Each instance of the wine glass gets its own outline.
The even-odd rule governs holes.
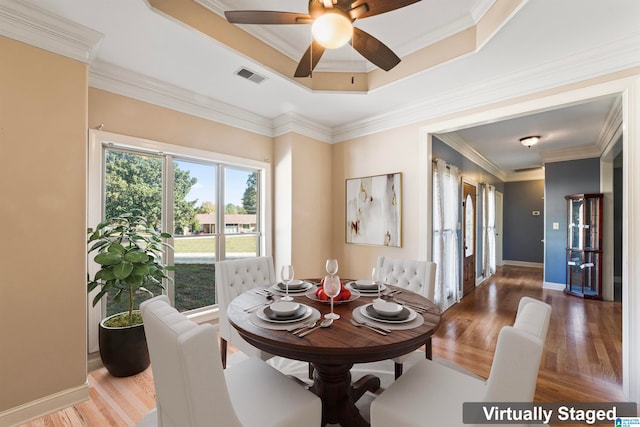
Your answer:
[[[338,263],[337,259],[327,259],[325,267],[328,274],[332,276],[336,274],[338,271]]]
[[[372,272],[372,281],[377,285],[378,293],[378,298],[374,300],[374,302],[379,301],[383,301],[381,295],[382,277],[381,279],[382,273],[382,268],[378,267],[373,267]]]
[[[340,315],[334,313],[333,309],[334,303],[334,298],[340,293],[341,289],[340,282],[340,278],[335,275],[327,275],[324,279],[323,284],[323,288],[326,295],[330,297],[331,309],[331,313],[325,315],[324,317],[329,319],[333,319],[335,320],[340,318]]]
[[[281,279],[285,286],[285,296],[280,299],[286,301],[292,301],[293,299],[288,293],[289,284],[294,278],[294,269],[292,265],[284,265],[281,270]]]

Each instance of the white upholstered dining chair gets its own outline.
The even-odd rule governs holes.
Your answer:
[[[429,425],[463,426],[462,419],[463,402],[532,402],[534,397],[538,373],[551,310],[547,304],[532,299],[519,306],[518,313],[514,326],[504,326],[500,332],[488,380],[484,381],[476,376],[465,373],[463,369],[450,367],[428,360],[420,361],[371,403],[371,427],[415,427]]]
[[[547,334],[550,321],[551,310],[551,306],[548,304],[530,297],[525,296],[520,299],[514,325],[515,328],[523,330],[536,336],[544,340]]]
[[[208,324],[197,325],[170,305],[167,297],[162,295],[148,300],[140,305],[150,355],[157,405],[140,423],[140,427],[204,427],[216,426],[233,427],[249,426],[262,427],[319,426],[321,422],[321,400],[299,384],[257,358],[251,358],[225,370],[218,355],[217,333],[215,326]]]
[[[227,307],[234,298],[244,292],[253,288],[271,285],[276,283],[273,261],[272,257],[253,257],[244,259],[221,261],[215,263],[215,282],[217,301],[219,309],[219,332],[221,340],[220,352],[223,368],[226,368],[227,350],[227,343],[231,342],[234,346],[247,355],[257,357],[263,360],[270,359],[272,355],[256,348],[247,343],[230,324],[227,315]]]
[[[382,256],[378,256],[376,265],[380,270],[382,279],[385,284],[392,284],[419,294],[433,302],[434,300],[436,272],[437,267],[436,263],[423,261],[413,260],[396,259]],[[395,378],[397,379],[402,373],[403,369],[403,365],[410,355],[404,355],[393,359],[394,363]],[[425,355],[427,359],[432,359],[432,350],[431,339],[430,336],[425,344]]]

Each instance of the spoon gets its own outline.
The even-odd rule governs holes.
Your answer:
[[[315,327],[318,322],[318,320],[314,321],[312,321],[305,323],[301,326],[299,325],[290,329],[286,330],[294,334],[297,334],[304,331],[304,330]]]
[[[320,328],[324,328],[328,327],[333,323],[333,319],[329,318],[324,318],[320,324],[320,325],[314,327],[300,334],[298,334],[298,337],[302,337],[310,333],[311,332]]]

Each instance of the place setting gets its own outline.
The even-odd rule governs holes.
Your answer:
[[[321,317],[320,312],[312,307],[297,302],[280,300],[257,309],[251,316],[250,321],[257,326],[268,329],[277,330],[284,330],[292,332],[303,327],[312,325]]]
[[[268,329],[293,331],[304,326],[312,324],[320,318],[320,314],[318,310],[304,304],[294,301],[290,294],[302,294],[313,286],[311,283],[294,279],[294,270],[292,265],[284,265],[281,270],[281,281],[269,288],[256,290],[256,293],[266,297],[267,301],[263,303],[243,309],[247,312],[253,312],[250,318],[251,322],[257,326]],[[278,300],[274,297],[278,295]]]
[[[396,292],[392,290],[388,290],[384,280],[382,277],[382,271],[379,267],[375,267],[372,269],[371,280],[358,280],[347,282],[346,288],[350,290],[359,292],[362,296],[369,297],[377,296],[380,300],[385,292]]]
[[[368,325],[383,330],[388,333],[392,330],[412,329],[421,326],[425,319],[415,310],[411,307],[393,302],[380,299],[373,300],[373,302],[356,307],[352,312],[353,319],[362,324]]]
[[[315,286],[312,283],[294,278],[294,270],[292,265],[284,265],[281,270],[281,281],[273,285],[270,289],[272,291],[279,295],[284,295],[280,300],[287,301],[292,301],[293,299],[292,295],[301,295]]]

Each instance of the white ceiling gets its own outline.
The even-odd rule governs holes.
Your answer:
[[[171,97],[185,96],[198,105],[194,113],[204,115],[203,109],[226,110],[228,114],[243,118],[249,129],[254,122],[277,133],[278,127],[295,122],[305,132],[328,142],[335,142],[400,125],[424,120],[502,100],[619,71],[640,65],[640,0],[529,0],[477,51],[366,93],[315,92],[175,20],[156,12],[144,0],[26,0],[31,4],[104,34],[91,65],[91,85],[118,91],[104,81],[128,81],[129,86],[167,92],[161,103],[173,106]],[[545,152],[578,147],[594,148],[614,101],[605,99],[456,132],[455,138],[469,145],[507,174],[514,169],[541,164]],[[356,25],[380,39],[402,57],[426,45],[477,23],[494,0],[423,0],[418,3],[396,11],[357,21]],[[307,25],[290,26],[251,26],[247,29],[297,61],[311,41]],[[306,12],[307,0],[197,0],[214,11],[256,9]],[[335,52],[326,52],[317,69],[349,71],[372,70],[371,65],[347,46]],[[258,85],[233,75],[243,66],[268,78]],[[527,151],[516,140],[530,133],[543,135],[540,145]],[[121,89],[122,94],[144,98],[139,91]]]

